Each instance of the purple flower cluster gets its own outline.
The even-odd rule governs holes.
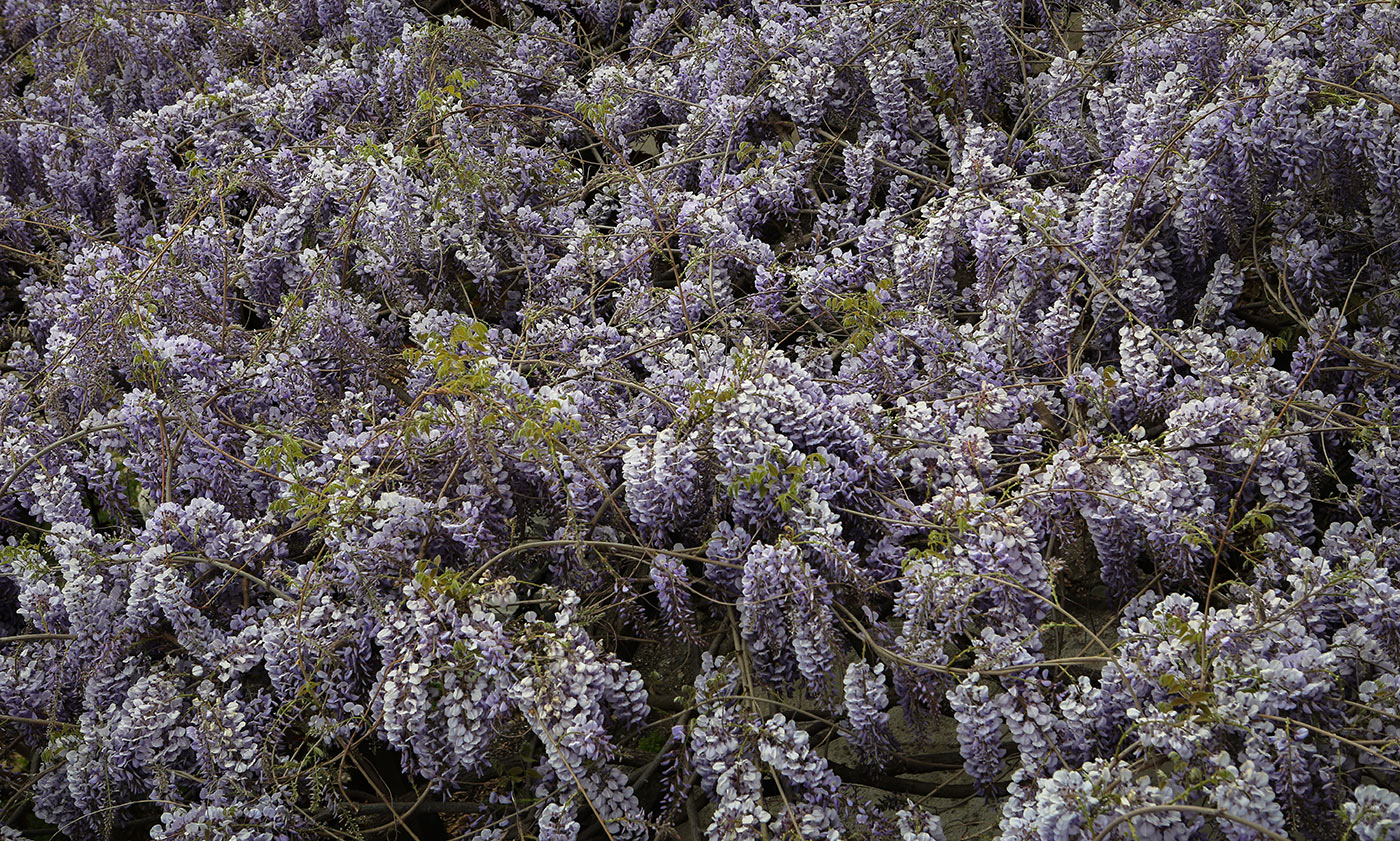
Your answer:
[[[278,0],[0,0],[0,743],[0,836],[285,839],[338,837],[944,839],[962,831],[938,816],[947,794],[978,795],[1001,839],[1395,838],[1400,826],[1400,140],[1400,11],[1382,2],[792,0]]]

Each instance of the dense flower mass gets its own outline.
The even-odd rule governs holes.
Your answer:
[[[1140,841],[1400,838],[1400,7],[1395,1],[789,0],[0,0],[0,838],[286,839],[345,838]]]

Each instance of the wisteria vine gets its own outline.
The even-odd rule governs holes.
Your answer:
[[[0,837],[96,839],[819,839],[1106,841],[1400,838],[1400,9],[1395,0],[966,0],[464,0],[0,0]]]

